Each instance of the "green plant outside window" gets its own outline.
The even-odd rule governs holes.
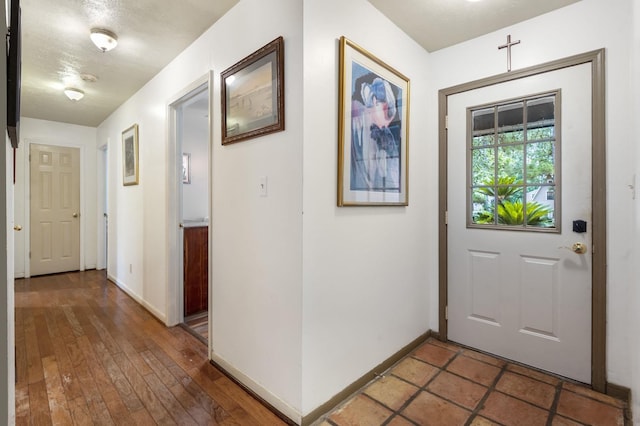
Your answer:
[[[555,230],[559,189],[557,183],[558,172],[556,165],[559,141],[556,127],[559,93],[551,93],[494,105],[469,109],[471,125],[469,146],[470,167],[468,178],[470,192],[469,209],[470,225],[475,226],[505,229],[535,229]]]

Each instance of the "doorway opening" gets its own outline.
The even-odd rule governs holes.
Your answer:
[[[210,143],[211,139],[210,114],[211,94],[210,74],[183,91],[169,106],[170,128],[170,169],[168,186],[170,190],[170,231],[169,259],[174,259],[169,266],[169,276],[173,278],[169,284],[168,304],[168,325],[180,324],[206,344],[209,340],[210,316],[209,240],[210,236],[209,220],[210,216]]]

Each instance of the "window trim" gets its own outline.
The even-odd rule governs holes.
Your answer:
[[[562,178],[562,155],[562,121],[561,117],[562,105],[562,97],[561,88],[492,102],[468,107],[466,113],[466,223],[466,228],[497,230],[559,234],[562,232]],[[472,197],[474,188],[472,170],[473,151],[479,149],[493,148],[501,146],[496,139],[492,145],[484,145],[480,147],[473,147],[473,112],[484,109],[497,108],[501,106],[519,102],[524,102],[551,96],[555,97],[554,116],[554,154],[555,158],[554,163],[554,183],[553,187],[555,191],[554,208],[554,215],[555,227],[549,228],[532,226],[525,223],[518,225],[508,225],[495,223],[489,224],[482,224],[474,223],[472,215],[473,209]],[[523,182],[519,185],[524,191],[526,187],[539,186],[548,186],[543,184],[535,185],[526,182],[526,157],[524,158]],[[512,145],[523,145],[526,153],[526,146],[532,143],[527,141],[527,132],[523,130],[523,141]],[[526,124],[526,108],[523,108],[523,120]],[[497,160],[493,167],[497,170],[498,166]],[[524,208],[526,208],[526,197],[524,197]],[[502,144],[502,146],[510,146],[513,144]]]

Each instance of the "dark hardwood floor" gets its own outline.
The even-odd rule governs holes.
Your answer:
[[[207,347],[181,327],[167,328],[106,278],[104,271],[87,271],[15,280],[16,360],[16,425],[156,425],[277,425],[286,424],[207,361]]]

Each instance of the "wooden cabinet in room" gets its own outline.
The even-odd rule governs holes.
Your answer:
[[[186,317],[208,310],[208,226],[184,227],[184,316]]]

